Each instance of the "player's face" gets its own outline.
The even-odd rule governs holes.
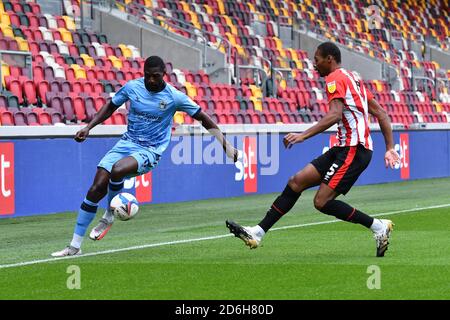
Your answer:
[[[144,71],[144,79],[147,90],[159,92],[164,86],[164,82],[163,78],[165,74],[165,71],[158,67],[153,67],[145,70]]]
[[[314,67],[321,77],[325,77],[326,76],[330,73],[331,61],[330,56],[326,57],[322,56],[320,51],[316,50],[314,57]]]

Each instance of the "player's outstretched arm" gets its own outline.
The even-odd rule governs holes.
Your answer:
[[[311,127],[305,131],[301,133],[289,133],[284,137],[283,142],[286,148],[291,148],[295,143],[300,143],[313,136],[326,130],[336,123],[341,120],[342,116],[343,109],[345,105],[340,99],[333,99],[330,103],[330,109],[328,113],[316,124]]]
[[[215,122],[203,111],[200,111],[194,115],[193,118],[200,122],[205,129],[209,131],[213,135],[214,135],[221,144],[223,146],[224,150],[229,158],[233,159],[234,162],[236,162],[238,157],[238,150],[233,147],[225,138],[223,134]]]
[[[400,157],[398,153],[394,149],[394,143],[392,131],[391,124],[389,117],[386,111],[380,106],[376,100],[372,98],[368,102],[368,110],[370,114],[377,118],[380,126],[380,128],[384,137],[386,147],[385,160],[385,166],[388,167],[394,168],[396,164],[400,161]]]
[[[89,131],[93,128],[98,124],[101,123],[110,117],[118,107],[118,106],[114,105],[110,100],[110,102],[106,104],[97,112],[93,118],[88,124],[87,126],[80,130],[76,133],[74,139],[78,142],[82,142],[88,137],[89,133]]]

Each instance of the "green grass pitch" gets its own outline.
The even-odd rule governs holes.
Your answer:
[[[125,222],[117,221],[104,239],[96,243],[86,238],[83,248],[84,256],[72,259],[55,260],[49,256],[51,252],[62,249],[70,241],[76,217],[76,212],[22,218],[0,219],[0,299],[155,299],[159,300],[230,299],[276,299],[450,299],[450,252],[449,248],[450,202],[449,192],[450,178],[415,181],[355,187],[349,194],[341,199],[369,214],[380,214],[393,220],[395,224],[390,246],[384,258],[375,258],[375,242],[370,231],[359,225],[340,222],[315,210],[312,204],[314,190],[305,192],[291,212],[278,222],[263,240],[263,247],[250,251],[239,239],[229,236],[224,221],[229,218],[245,225],[256,224],[263,217],[276,195],[250,195],[245,197],[142,206],[136,219]],[[67,285],[73,273],[68,272],[69,265],[78,268],[80,289],[69,289]],[[367,284],[373,280],[372,267],[379,271],[377,279],[379,288],[369,289]]]

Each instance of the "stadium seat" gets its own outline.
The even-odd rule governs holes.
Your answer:
[[[84,99],[80,97],[77,97],[73,99],[73,106],[75,113],[76,119],[82,121],[86,120],[86,112],[85,103]]]
[[[54,96],[53,98],[47,99],[49,107],[50,107],[55,110],[61,114],[65,113],[64,112],[63,109],[63,105],[62,98],[57,96]]]
[[[9,86],[9,88],[7,84],[7,89],[18,98],[18,102],[21,106],[23,104],[24,100],[23,101],[23,96],[22,87],[20,81],[9,76],[6,78],[10,78]]]
[[[62,114],[58,112],[55,112],[51,114],[52,123],[54,124],[59,123],[64,123]]]
[[[43,112],[38,114],[38,120],[40,125],[52,125],[52,119],[50,114],[46,112]]]
[[[13,126],[14,124],[14,119],[12,113],[8,111],[3,111],[5,112],[0,113],[0,122],[2,126]]]
[[[125,125],[126,123],[126,118],[124,114],[117,112],[115,113],[114,113],[112,117],[113,119],[113,123],[117,125]]]
[[[0,98],[0,109],[4,111],[6,111],[6,107],[8,106],[7,99],[5,96],[1,95]]]
[[[35,86],[33,82],[34,81],[28,80],[23,83],[23,89],[24,95],[26,99],[26,104],[29,105],[37,105],[38,102],[36,92]]]
[[[32,112],[31,112],[26,115],[27,123],[27,124],[32,126],[36,126],[40,125],[39,118],[39,117],[36,113]]]
[[[14,122],[15,125],[18,126],[26,126],[27,124],[26,116],[24,112],[18,111],[13,114]]]
[[[230,41],[232,54],[231,61],[246,64],[255,57],[270,59],[274,67],[293,68],[293,87],[284,80],[277,79],[278,90],[275,98],[262,97],[262,93],[251,73],[241,72],[242,83],[239,87],[223,84],[211,84],[208,75],[201,71],[176,69],[170,62],[166,62],[167,80],[194,99],[203,109],[217,112],[216,119],[222,123],[265,123],[317,121],[329,110],[324,95],[325,83],[319,77],[305,51],[286,48],[278,37],[277,20],[280,16],[295,16],[312,24],[328,28],[330,36],[341,41],[345,39],[363,39],[375,47],[382,47],[384,55],[371,48],[346,42],[352,49],[385,61],[390,53],[397,52],[402,61],[395,61],[403,74],[401,91],[395,91],[384,81],[379,80],[367,81],[367,87],[375,94],[378,101],[389,110],[389,114],[406,123],[413,121],[447,121],[446,116],[430,104],[437,97],[447,98],[446,94],[420,84],[417,90],[412,91],[410,78],[413,66],[417,69],[424,68],[423,74],[432,78],[437,74],[437,63],[421,60],[420,53],[409,49],[409,40],[415,40],[416,32],[406,33],[401,41],[394,39],[388,44],[393,31],[401,26],[410,27],[412,22],[405,18],[406,10],[395,3],[389,9],[396,15],[396,19],[388,18],[389,27],[370,30],[362,23],[363,13],[357,12],[349,13],[347,6],[333,2],[327,3],[327,16],[316,14],[326,9],[320,1],[312,0],[307,5],[284,1],[276,4],[263,1],[257,8],[264,36],[250,22],[249,17],[256,8],[247,3],[226,1],[220,4],[214,1],[207,7],[195,3],[133,0],[125,0],[133,7],[134,3],[146,4],[154,9],[163,9],[166,13],[210,32],[208,39],[215,43],[218,35]],[[9,74],[16,81],[7,81],[15,98],[5,95],[2,102],[15,108],[30,104],[48,106],[52,104],[65,115],[63,97],[71,97],[76,117],[82,114],[80,107],[84,102],[86,121],[104,104],[97,97],[105,98],[120,88],[125,82],[141,76],[145,59],[141,58],[138,49],[128,44],[110,45],[105,35],[77,29],[72,17],[42,14],[38,3],[15,0],[0,2],[5,3],[8,10],[0,13],[1,24],[0,48],[28,50],[33,54],[33,82],[18,79],[22,74],[29,74],[18,67],[2,65],[3,84]],[[444,39],[446,27],[444,17],[430,19],[424,8],[411,2],[410,7],[420,13],[421,18],[414,27],[426,25],[437,26],[432,35]],[[185,36],[189,35],[173,26],[173,31]],[[355,0],[355,6],[363,5],[361,0]],[[50,92],[61,93],[66,95],[46,95]],[[437,45],[448,46],[444,40]],[[69,1],[72,5],[77,6],[77,1]],[[184,117],[184,123],[191,121]]]
[[[77,119],[74,110],[73,102],[71,97],[67,96],[62,99],[63,109],[63,113],[66,120],[67,121],[72,122],[76,122]]]

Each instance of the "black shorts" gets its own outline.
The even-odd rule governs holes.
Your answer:
[[[346,147],[333,147],[325,153],[312,161],[311,163],[318,171],[321,175],[323,183],[327,184],[330,188],[340,194],[346,194],[357,180],[360,175],[368,166],[372,157],[372,151],[359,144],[358,146]]]

